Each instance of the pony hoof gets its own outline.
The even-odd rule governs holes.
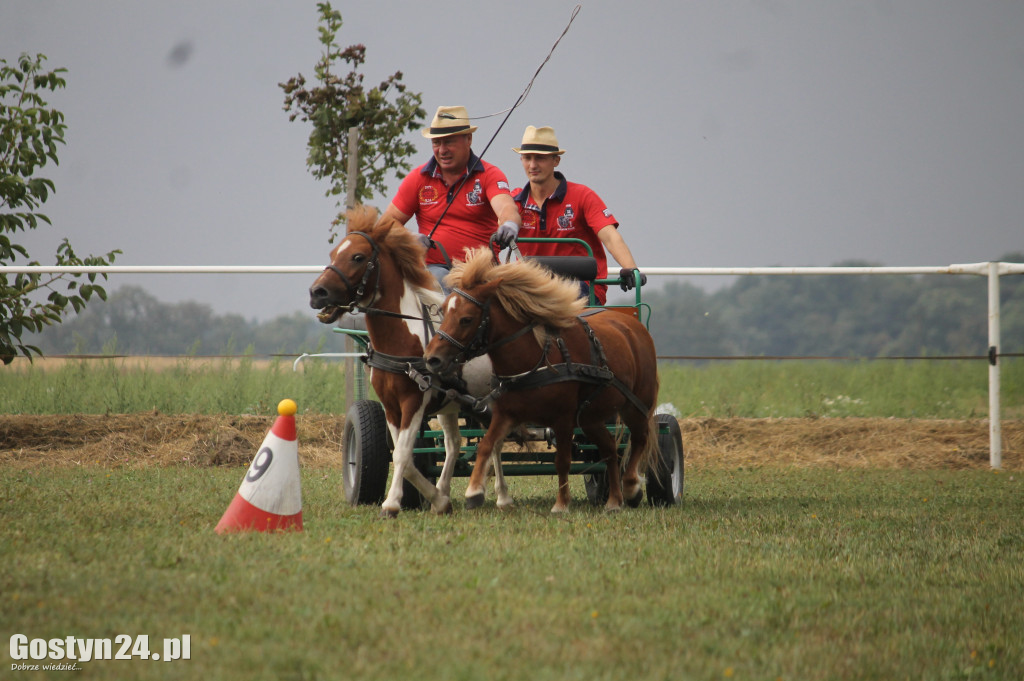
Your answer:
[[[432,512],[437,515],[451,515],[453,512],[453,507],[449,498],[440,508],[436,508],[432,507]]]
[[[465,506],[466,510],[471,510],[482,507],[485,500],[485,496],[482,492],[481,493],[466,497]]]
[[[643,498],[643,492],[641,488],[638,488],[637,493],[633,497],[626,500],[626,504],[631,508],[637,508],[641,505]]]
[[[396,519],[400,513],[396,510],[382,508],[379,517],[383,519]]]

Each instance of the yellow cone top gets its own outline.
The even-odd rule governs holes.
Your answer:
[[[277,408],[279,415],[286,416],[291,416],[296,414],[297,410],[297,406],[296,402],[290,399],[285,399],[280,401]]]

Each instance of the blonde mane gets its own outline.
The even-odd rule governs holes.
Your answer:
[[[382,251],[391,257],[403,279],[416,289],[421,298],[432,304],[438,304],[442,298],[438,290],[437,282],[425,267],[424,247],[416,236],[401,223],[389,215],[378,217],[378,210],[370,206],[358,206],[347,213],[347,233],[363,232],[369,235],[378,245]]]
[[[516,320],[522,322],[538,321],[547,327],[566,328],[574,324],[577,316],[584,310],[586,300],[581,297],[579,288],[575,283],[554,275],[547,269],[531,260],[521,260],[504,264],[496,264],[489,248],[478,248],[468,252],[465,262],[456,264],[446,281],[446,285],[469,291],[484,284],[499,282],[495,294],[499,304]]]

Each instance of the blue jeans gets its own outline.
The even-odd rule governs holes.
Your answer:
[[[444,277],[448,275],[450,271],[449,267],[443,264],[427,264],[426,267],[429,272],[433,275],[438,282],[445,296],[449,295],[450,291],[443,283]]]

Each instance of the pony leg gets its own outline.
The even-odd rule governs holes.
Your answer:
[[[457,412],[448,414],[437,414],[444,434],[445,458],[437,487],[440,493],[446,497],[450,496],[451,481],[454,474],[455,464],[460,452],[461,439]]]
[[[514,423],[502,415],[496,410],[487,431],[478,446],[476,461],[465,494],[467,510],[477,508],[484,504],[486,481],[491,456],[497,445],[500,457],[500,447]],[[503,473],[497,473],[496,477],[500,475],[503,481]],[[496,465],[500,471],[500,460]]]
[[[563,423],[555,427],[556,446],[555,465],[558,481],[558,487],[555,505],[551,508],[551,513],[562,513],[568,510],[571,499],[569,488],[569,473],[572,455],[572,426]]]
[[[502,467],[501,458],[501,451],[504,443],[503,441],[496,444],[497,456],[492,456],[491,459],[493,463],[495,478],[494,482],[496,499],[496,504],[499,509],[505,509],[509,507],[514,503],[509,493]]]
[[[597,448],[606,466],[606,475],[608,483],[608,499],[605,506],[605,511],[618,511],[622,509],[623,497],[620,474],[618,453],[614,438],[608,430],[604,423],[599,422],[581,425],[586,436]]]
[[[634,409],[629,409],[630,413],[622,416],[630,430],[630,447],[622,478],[622,492],[626,503],[632,507],[639,506],[643,493],[640,481],[640,469],[642,465],[646,469],[650,464],[654,449],[657,445],[657,427],[653,418],[653,414],[641,415]]]
[[[394,519],[400,511],[403,493],[402,486],[403,478],[409,480],[431,504],[431,509],[436,513],[451,513],[451,505],[449,497],[440,493],[412,463],[412,452],[425,405],[425,401],[420,406],[411,422],[417,426],[398,429],[389,423],[394,443],[393,460],[394,468],[390,490],[382,506],[381,516]]]

